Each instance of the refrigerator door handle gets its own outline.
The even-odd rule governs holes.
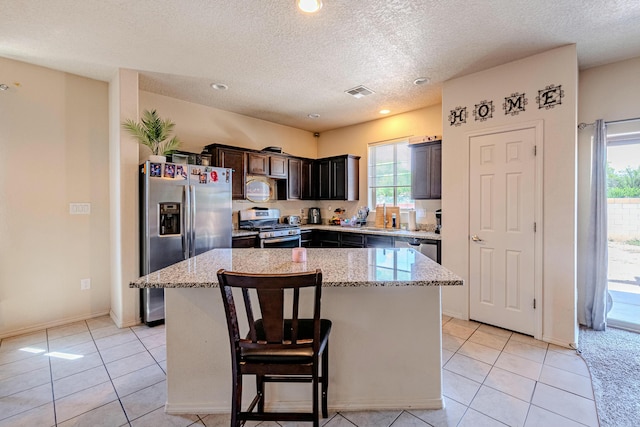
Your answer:
[[[196,254],[196,223],[195,219],[197,206],[196,205],[196,191],[195,185],[190,185],[190,189],[189,191],[191,200],[190,201],[190,248],[190,257],[194,257]]]
[[[182,225],[181,223],[182,230],[181,235],[182,243],[183,259],[189,259],[189,232],[190,228],[189,224],[188,213],[190,212],[189,201],[190,199],[188,194],[189,190],[189,186],[184,186],[182,190]]]

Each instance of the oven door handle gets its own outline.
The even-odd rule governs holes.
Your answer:
[[[277,243],[281,243],[296,240],[300,240],[300,235],[291,235],[293,236],[289,236],[273,238],[261,239],[261,247],[263,247],[265,242],[269,244]]]

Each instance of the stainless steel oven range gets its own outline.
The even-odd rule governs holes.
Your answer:
[[[297,225],[279,223],[280,213],[279,209],[272,209],[255,207],[255,208],[239,211],[239,229],[258,231],[259,241],[261,248],[278,248],[301,247],[300,227]]]

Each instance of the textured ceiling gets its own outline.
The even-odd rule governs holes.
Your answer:
[[[323,131],[379,118],[379,109],[386,108],[396,114],[440,103],[443,81],[576,42],[580,69],[640,56],[640,0],[367,0],[325,0],[322,10],[313,16],[299,13],[292,0],[0,0],[0,56],[36,64],[109,82],[119,67],[140,70],[140,88],[149,91],[310,131]],[[360,84],[376,93],[358,100],[343,92]],[[412,84],[414,78],[428,76],[432,83],[418,86]],[[228,91],[215,91],[210,88],[212,82],[228,84]],[[319,119],[307,118],[308,113],[321,114]]]

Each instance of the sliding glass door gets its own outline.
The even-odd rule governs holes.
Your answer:
[[[607,152],[608,172],[607,176],[608,216],[608,288],[613,303],[607,317],[607,325],[633,330],[640,332],[640,121],[632,121],[607,125]]]

